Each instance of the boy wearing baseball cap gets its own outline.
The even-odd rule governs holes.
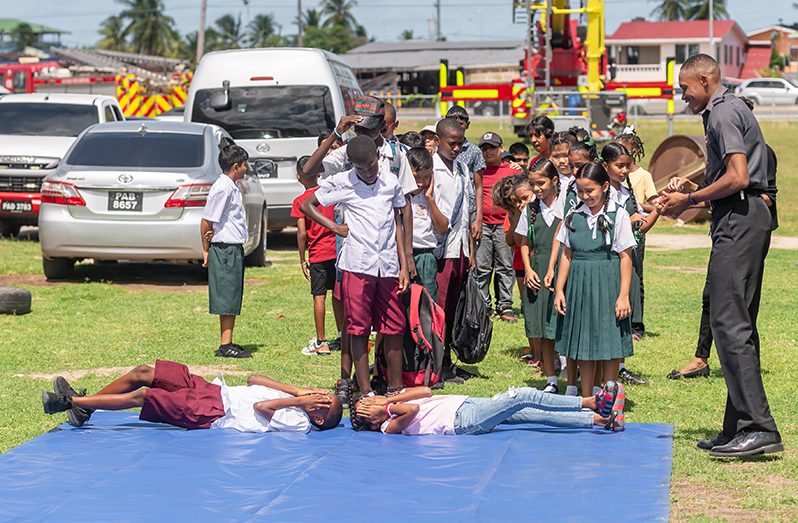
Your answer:
[[[479,139],[478,146],[482,153],[486,166],[481,176],[482,226],[481,239],[478,243],[476,253],[476,275],[489,305],[491,301],[490,284],[492,274],[494,282],[496,315],[505,321],[514,322],[518,319],[512,308],[514,275],[513,266],[513,249],[507,242],[504,229],[504,223],[507,216],[506,211],[494,205],[492,195],[493,186],[501,179],[519,173],[502,161],[502,139],[497,133],[487,132]]]

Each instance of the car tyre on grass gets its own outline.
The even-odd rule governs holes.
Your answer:
[[[47,280],[58,279],[67,279],[74,276],[74,268],[75,260],[68,258],[52,258],[42,257],[43,271]]]
[[[0,314],[6,314],[21,315],[31,312],[31,294],[29,290],[20,288],[6,287],[0,287]]]
[[[21,228],[21,224],[13,222],[3,221],[0,224],[0,235],[4,238],[12,238],[16,237],[19,233]]]
[[[265,267],[267,264],[266,256],[267,244],[268,222],[268,216],[267,211],[264,207],[260,229],[260,236],[259,241],[255,249],[245,257],[245,266],[254,267]]]

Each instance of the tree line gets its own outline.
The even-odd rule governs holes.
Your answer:
[[[108,17],[101,23],[100,32],[102,37],[97,43],[98,48],[177,58],[194,61],[197,43],[197,31],[181,35],[177,29],[174,18],[166,14],[162,0],[117,0],[123,7],[119,14]],[[356,4],[356,0],[324,0],[318,9],[307,9],[302,15],[302,46],[321,48],[337,53],[342,53],[370,41],[365,28],[357,22],[352,10]],[[276,47],[297,45],[298,35],[283,35],[281,26],[277,23],[273,14],[257,14],[247,23],[243,23],[240,15],[225,14],[205,30],[205,52],[217,50],[254,47]]]

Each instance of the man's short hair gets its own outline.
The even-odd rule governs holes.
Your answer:
[[[322,424],[317,424],[310,416],[311,424],[320,430],[326,430],[334,428],[338,426],[342,418],[342,405],[339,399],[334,395],[332,395],[332,403]]]
[[[397,118],[397,112],[395,107],[389,102],[385,102],[385,114],[384,119],[385,123],[389,125],[395,122]]]
[[[439,121],[436,126],[436,134],[439,136],[455,134],[464,134],[463,128],[459,121],[456,118],[447,116]]]
[[[433,157],[425,147],[413,147],[407,153],[407,159],[412,169],[416,171],[421,170],[433,169]]]
[[[347,143],[346,150],[349,160],[353,163],[365,163],[377,158],[377,149],[374,140],[368,136],[364,135],[360,135],[355,137]]]
[[[455,118],[459,120],[469,121],[469,115],[465,108],[458,105],[453,105],[446,114],[446,118]]]
[[[424,140],[418,132],[414,131],[409,131],[399,136],[399,142],[411,148],[416,147],[422,147],[424,144]]]
[[[717,61],[709,55],[701,53],[689,57],[682,65],[680,71],[684,71],[692,73],[704,74],[708,76],[717,76],[718,80],[720,77],[720,67]]]
[[[239,146],[234,144],[223,146],[218,157],[218,162],[223,172],[227,172],[236,164],[242,164],[248,161],[249,156],[246,150]]]

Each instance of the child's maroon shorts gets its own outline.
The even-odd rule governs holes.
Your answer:
[[[162,360],[156,360],[152,386],[146,392],[140,415],[140,420],[164,423],[188,429],[209,429],[211,424],[225,414],[219,386],[208,382],[202,377],[190,374],[188,367],[179,363]]]
[[[342,285],[344,309],[344,321],[346,333],[357,336],[368,336],[372,329],[384,335],[400,335],[404,333],[406,323],[404,310],[398,292],[398,278],[386,278],[344,271]]]

